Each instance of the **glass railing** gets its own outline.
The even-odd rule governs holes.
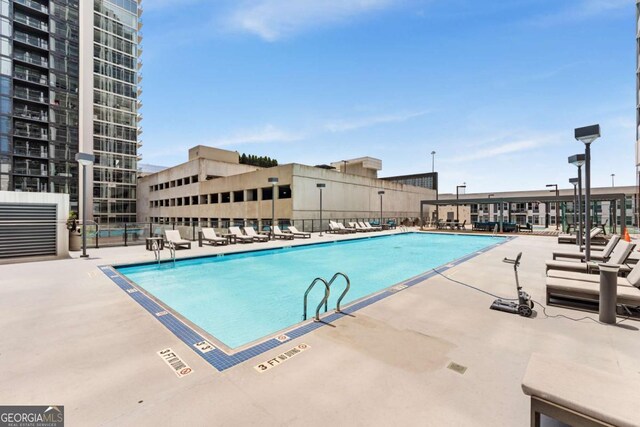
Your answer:
[[[23,156],[42,158],[48,158],[48,152],[46,148],[42,147],[41,149],[21,147],[14,147],[14,155]]]
[[[33,111],[20,109],[18,110],[14,110],[14,116],[35,120],[44,121],[48,121],[48,114],[44,112]]]
[[[48,13],[48,7],[44,5],[34,1],[30,0],[14,0],[15,3],[18,3],[44,13]]]
[[[14,13],[14,21],[18,22],[31,27],[34,28],[45,31],[48,31],[48,24],[44,22],[38,20],[19,13]]]
[[[29,168],[15,167],[14,170],[14,174],[22,175],[37,176],[47,176],[48,174],[46,169],[34,168]]]
[[[14,76],[15,78],[27,81],[44,85],[48,85],[48,79],[46,75],[38,74],[26,71],[21,71],[16,69],[14,72]]]
[[[14,36],[15,40],[17,40],[35,47],[39,47],[44,49],[48,49],[48,41],[40,38],[16,31]]]
[[[34,55],[28,53],[14,52],[14,59],[20,60],[28,63],[45,67],[48,67],[48,59],[40,56]]]
[[[48,133],[39,129],[14,129],[14,135],[16,136],[29,138],[42,139],[47,139],[48,137]]]
[[[21,88],[16,88],[14,92],[15,97],[41,103],[48,103],[48,98],[42,92]]]

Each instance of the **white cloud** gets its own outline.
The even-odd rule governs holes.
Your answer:
[[[466,162],[522,152],[529,151],[562,142],[563,133],[556,133],[546,135],[530,137],[513,141],[496,142],[493,138],[483,143],[474,143],[473,147],[468,155],[457,151],[455,158],[442,159],[454,163]]]
[[[627,7],[632,8],[634,4],[629,0],[577,0],[559,10],[557,12],[536,17],[531,21],[535,24],[544,26],[551,25],[556,25],[598,17],[602,17],[605,13],[617,12]]]
[[[251,33],[256,35],[268,41],[274,41],[305,30],[344,22],[356,16],[385,9],[400,2],[402,0],[253,0],[244,2],[227,17],[227,23],[233,29]]]
[[[209,141],[206,145],[217,146],[217,147],[237,145],[278,142],[291,142],[300,140],[304,137],[302,134],[289,132],[278,128],[270,124],[266,124],[263,128],[255,130],[247,131]]]
[[[419,111],[415,112],[401,113],[358,118],[349,120],[340,120],[327,123],[324,127],[327,130],[331,132],[341,132],[359,129],[369,127],[380,124],[404,122],[411,119],[423,116],[429,113],[429,111]]]

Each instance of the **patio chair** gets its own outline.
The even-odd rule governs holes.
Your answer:
[[[202,243],[208,243],[214,246],[219,245],[227,245],[229,241],[225,238],[217,236],[213,228],[202,228],[201,232],[202,234]]]
[[[466,220],[464,220],[462,224],[456,224],[456,229],[459,230],[466,230]]]
[[[164,242],[165,246],[168,246],[170,241],[174,245],[176,249],[191,249],[191,242],[187,240],[182,239],[178,230],[164,230],[165,236]]]
[[[235,236],[236,241],[238,241],[242,243],[251,243],[254,241],[253,237],[246,235],[245,235],[241,232],[240,228],[236,226],[231,226],[233,227],[229,227],[229,233]]]
[[[358,231],[354,228],[350,227],[344,227],[346,226],[342,223],[336,223],[339,229],[342,230],[344,234],[351,233],[355,233]]]
[[[260,234],[256,233],[255,229],[251,226],[248,226],[243,228],[245,234],[253,239],[253,241],[261,242],[265,242],[269,241],[269,237],[268,235]]]
[[[366,232],[370,230],[368,230],[359,226],[357,222],[349,222],[349,227],[353,229],[357,232]]]
[[[273,233],[274,239],[278,238],[282,239],[286,239],[290,240],[294,239],[294,235],[291,233],[283,233],[279,227],[280,226],[273,226]]]
[[[598,271],[598,267],[597,263],[589,263],[573,261],[564,261],[555,260],[546,262],[547,275],[550,270],[562,270],[588,273],[592,271]],[[613,250],[607,262],[613,264],[624,264],[631,254],[636,245],[625,241],[620,241]],[[624,266],[620,269],[623,274],[629,272],[629,267]]]
[[[601,261],[606,262],[609,258],[616,245],[620,242],[620,235],[612,235],[607,244],[602,250],[591,250],[591,259],[595,261]],[[567,258],[571,259],[584,260],[585,256],[584,252],[553,252],[553,260],[560,258]]]
[[[364,226],[369,229],[373,231],[382,231],[382,227],[378,226],[374,226],[369,223],[370,222],[365,221],[364,223],[363,221]]]
[[[306,238],[310,238],[311,237],[311,233],[301,232],[294,226],[289,226],[288,229],[289,232],[294,235],[294,237]]]
[[[571,243],[575,244],[578,237],[574,234],[561,234],[559,235],[558,236],[558,243]],[[590,230],[590,237],[592,240],[594,239],[602,233],[602,229],[599,228],[599,227],[595,227]]]

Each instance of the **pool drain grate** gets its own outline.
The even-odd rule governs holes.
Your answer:
[[[467,368],[467,367],[461,365],[454,362],[452,362],[446,367],[460,374],[464,374],[466,372]]]

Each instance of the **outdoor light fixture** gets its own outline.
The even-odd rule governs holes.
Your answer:
[[[435,171],[435,157],[436,151],[432,151],[431,153],[432,159],[432,173],[436,172]]]
[[[377,191],[380,196],[380,227],[382,228],[382,208],[382,199],[385,192],[384,190]]]
[[[615,183],[614,178],[615,178],[615,174],[612,173],[611,176],[612,183],[612,187],[615,187]]]
[[[317,183],[316,186],[320,191],[319,207],[320,219],[320,232],[319,236],[321,237],[323,236],[322,217],[322,190],[326,187],[326,183]]]
[[[93,165],[95,158],[94,154],[78,152],[75,157],[75,160],[82,166],[83,174],[83,187],[82,216],[82,253],[81,257],[86,258],[88,257],[86,250],[86,234],[87,212],[87,186],[87,166]]]
[[[577,236],[576,243],[580,248],[582,245],[583,227],[582,200],[582,169],[581,169],[585,162],[585,154],[576,154],[568,158],[568,163],[572,164],[578,168],[578,210],[578,223],[579,227],[577,231]]]
[[[585,147],[585,216],[586,228],[591,228],[590,207],[590,156],[590,144],[601,136],[601,132],[599,123],[594,125],[574,129],[575,140],[584,143]],[[591,237],[589,231],[585,236],[585,261],[589,263],[591,255]]]
[[[552,187],[556,187],[554,188],[556,189],[551,191],[555,191],[556,200],[555,204],[556,218],[555,222],[556,224],[556,230],[558,230],[559,226],[559,210],[558,199],[559,195],[558,186],[557,184],[549,184],[545,186],[549,188]]]
[[[274,239],[275,213],[275,189],[279,181],[278,177],[268,177],[268,182],[272,184],[272,223],[270,228],[271,234],[271,239]]]
[[[458,201],[459,197],[459,189],[461,188],[465,188],[466,190],[466,182],[462,185],[456,186],[456,201]],[[460,204],[456,203],[456,221],[460,222],[459,221],[459,205]]]

